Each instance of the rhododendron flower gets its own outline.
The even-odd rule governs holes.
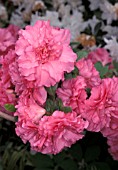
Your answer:
[[[13,85],[11,79],[10,72],[9,74],[10,69],[9,71],[9,67],[14,61],[16,56],[13,50],[10,50],[7,54],[0,57],[0,62],[1,66],[0,71],[0,109],[1,111],[4,110],[4,105],[7,104],[11,104],[15,105],[17,102],[18,98],[16,98],[16,96]],[[8,114],[12,114],[14,113],[9,113],[8,111]],[[6,113],[6,109],[4,112]]]
[[[37,89],[33,89],[27,90],[27,89],[21,94],[19,98],[18,105],[16,106],[17,110],[17,114],[16,112],[15,115],[19,116],[19,113],[21,117],[21,115],[25,115],[25,117],[28,117],[33,122],[38,122],[41,117],[45,114],[46,110],[41,107],[45,102],[47,97],[47,93],[45,89],[43,88],[45,87],[40,87]]]
[[[7,54],[7,53],[9,50],[10,49],[14,49],[15,43],[18,37],[18,32],[19,28],[17,26],[13,25],[9,25],[9,27],[5,28],[0,28],[0,55]]]
[[[109,127],[104,127],[101,131],[104,137],[106,137],[110,139],[117,138],[118,138],[118,119],[117,114],[116,116],[112,116],[110,122]],[[117,111],[117,108],[116,109]]]
[[[112,62],[112,58],[108,56],[110,55],[109,54],[106,49],[102,48],[97,48],[96,50],[89,53],[87,58],[91,60],[94,64],[99,61],[103,64],[104,67],[105,65]]]
[[[91,96],[90,97],[85,103],[85,113],[83,113],[83,117],[87,119],[89,121],[89,125],[88,130],[93,131],[99,131],[103,129],[103,128],[107,128],[110,127],[110,123],[113,118],[118,118],[118,78],[114,78],[116,77],[112,78],[109,78],[103,79],[100,85],[92,88],[91,92]]]
[[[16,55],[14,51],[15,50],[11,50],[5,55],[0,57],[0,64],[2,65],[1,68],[1,78],[0,76],[1,80],[2,84],[3,83],[4,88],[9,88],[11,85],[11,78],[10,73],[9,66],[14,62]]]
[[[91,60],[89,59],[85,59],[83,58],[77,61],[79,62],[76,62],[76,65],[79,70],[79,75],[85,78],[87,85],[87,87],[91,87],[89,88],[96,86],[100,84],[101,80],[99,74],[99,73],[94,66]]]
[[[57,94],[60,99],[62,99],[63,103],[65,106],[69,106],[75,111],[79,114],[80,114],[83,107],[85,107],[84,104],[85,101],[87,97],[86,91],[85,90],[86,86],[85,79],[83,77],[79,76],[76,76],[78,77],[69,80],[65,80],[62,85],[62,87],[57,89]]]
[[[11,112],[6,112],[5,108],[4,107],[5,104],[10,104],[15,105],[17,101],[16,97],[14,93],[14,90],[9,88],[10,89],[6,89],[3,85],[1,81],[0,82],[0,111],[4,111],[4,112],[12,115],[15,113]]]
[[[45,154],[55,154],[59,153],[62,149],[66,147],[70,147],[73,144],[78,140],[82,138],[83,136],[82,132],[88,125],[88,123],[86,122],[79,116],[74,112],[66,114],[63,112],[59,111],[55,111],[52,115],[53,116],[45,116],[39,120],[39,124],[36,124],[32,122],[32,120],[24,116],[24,117],[19,116],[19,119],[17,123],[16,124],[16,132],[18,136],[20,136],[24,143],[26,143],[28,140],[30,143],[32,151],[33,150],[44,153]]]
[[[15,61],[9,65],[9,72],[11,79],[12,82],[15,87],[15,91],[17,95],[20,95],[26,88],[26,81],[24,81],[22,77],[21,77],[19,72],[18,69],[18,65],[16,61],[16,58]]]
[[[9,103],[10,104],[15,104],[16,102],[16,100],[14,92],[12,89],[8,89],[4,88],[2,83],[0,81],[0,106],[2,106],[2,108],[5,104]]]
[[[50,87],[48,86],[54,85],[59,81],[64,79],[64,72],[71,72],[74,68],[74,61],[75,63],[77,57],[75,53],[72,50],[69,45],[70,41],[70,35],[69,30],[65,29],[53,28],[55,27],[50,26],[50,25],[49,21],[37,21],[35,25],[33,26],[26,26],[25,30],[20,30],[19,33],[19,39],[16,43],[16,47],[15,49],[18,56],[18,60],[17,61],[20,74],[26,81],[27,79],[27,87],[31,86],[34,87],[45,86]]]

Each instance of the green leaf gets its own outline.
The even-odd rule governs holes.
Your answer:
[[[52,114],[55,110],[59,110],[64,112],[67,113],[72,111],[71,107],[67,107],[63,106],[63,103],[61,99],[57,98],[57,99],[53,101],[54,100],[48,99],[47,100],[45,106],[45,108],[47,112],[47,113]]]
[[[46,111],[50,113],[54,113],[53,112],[55,109],[55,104],[51,99],[47,99],[45,106]]]
[[[46,87],[45,88],[46,90],[50,96],[54,96],[57,88],[58,86],[58,84],[54,85],[56,86]]]
[[[69,73],[65,73],[65,75],[64,75],[66,80],[69,79],[75,78],[79,75],[79,71],[77,67],[75,65],[74,70],[71,70],[73,71]]]
[[[8,149],[5,149],[2,159],[3,166],[4,165],[6,165],[9,158],[9,153]]]
[[[70,107],[63,107],[59,110],[62,111],[65,113],[67,113],[72,112],[72,108]]]
[[[85,157],[84,155],[85,158],[85,161],[88,162],[93,161],[99,158],[100,153],[101,151],[99,146],[95,145],[96,146],[89,146],[86,151],[85,153]]]
[[[94,34],[96,37],[102,25],[102,23],[100,22],[98,23],[97,23],[94,29]]]
[[[71,79],[73,78],[72,73],[65,73],[65,75],[64,76],[66,80]]]
[[[4,107],[7,111],[14,112],[16,111],[15,106],[12,104],[5,104]]]
[[[60,111],[63,106],[63,103],[61,99],[59,98],[56,99],[56,103],[58,106],[58,108]]]
[[[106,65],[107,66],[103,66],[101,62],[97,62],[96,64],[95,62],[95,67],[99,73],[101,78],[104,78],[105,75],[108,71],[108,66]]]
[[[59,110],[64,112],[67,113],[72,111],[72,108],[67,106],[67,107],[63,105],[63,103],[61,99],[59,98],[56,99],[56,103],[55,106],[56,104],[55,110]]]
[[[78,170],[78,169],[77,165],[75,161],[69,158],[61,162],[60,167],[64,169],[62,170]]]
[[[73,45],[79,45],[81,43],[79,42],[72,42],[70,43],[71,47]]]
[[[18,160],[22,158],[22,155],[24,155],[24,149],[19,152],[20,151],[14,151],[10,157],[9,158],[8,163],[7,170],[13,170],[16,166]]]
[[[77,56],[78,56],[76,61],[77,61],[87,56],[88,55],[88,51],[83,50],[78,52],[77,51]]]
[[[41,169],[42,170],[46,169],[44,170],[48,169],[47,170],[52,168],[53,170],[53,165],[54,167],[52,159],[47,155],[44,155],[40,153],[35,154],[37,155],[31,155],[31,161],[34,166],[40,170]]]

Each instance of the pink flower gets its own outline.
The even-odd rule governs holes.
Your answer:
[[[0,110],[3,111],[3,109],[6,114],[6,110],[4,109],[4,105],[7,104],[11,104],[16,105],[18,98],[16,98],[16,93],[15,95],[14,87],[12,83],[10,74],[9,71],[10,73],[9,67],[14,61],[16,56],[14,52],[14,50],[10,50],[7,54],[0,57],[0,62],[1,66],[0,71],[0,80],[1,78],[0,83]],[[14,114],[12,113],[7,113],[10,114]]]
[[[29,141],[33,141],[38,133],[38,125],[33,123],[30,118],[25,117],[25,115],[21,115],[19,116],[18,117],[18,122],[14,123],[16,124],[16,126],[15,130],[17,135],[21,138],[24,143],[28,142],[27,141],[31,142]],[[17,117],[17,113],[16,111],[16,115]]]
[[[10,50],[6,55],[2,56],[1,55],[0,62],[1,66],[2,64],[1,69],[1,82],[2,82],[4,87],[7,88],[8,88],[12,85],[11,81],[11,77],[9,73],[10,69],[9,71],[9,66],[13,63],[16,57],[16,55],[14,51],[15,50]]]
[[[86,87],[85,79],[83,77],[79,76],[77,77],[69,80],[65,80],[62,85],[62,87],[57,89],[57,94],[60,99],[62,99],[63,103],[65,106],[69,106],[75,111],[79,114],[80,114],[82,109],[83,109],[85,100],[86,100],[87,96],[85,89]]]
[[[16,60],[17,60],[16,58],[15,61],[11,64],[9,66],[9,72],[11,79],[12,82],[15,87],[15,91],[17,95],[20,95],[26,88],[26,82],[21,76],[18,69],[18,65]]]
[[[94,66],[91,60],[89,59],[83,59],[85,58],[81,59],[76,63],[76,65],[79,70],[79,75],[85,78],[87,85],[87,87],[91,88],[92,87],[99,85],[101,81],[99,74],[99,73]]]
[[[21,139],[26,143],[28,140],[30,143],[32,151],[33,150],[44,153],[45,154],[55,154],[59,153],[62,149],[66,147],[70,147],[73,144],[78,140],[84,137],[82,133],[85,127],[86,129],[87,125],[87,122],[83,121],[83,119],[74,112],[66,114],[60,111],[56,111],[51,115],[53,116],[45,116],[39,120],[39,124],[36,124],[32,123],[31,119],[27,119],[25,116],[20,118],[16,124],[16,131],[17,135],[21,137]]]
[[[14,90],[9,88],[10,89],[6,89],[0,80],[0,111],[4,111],[6,113],[13,115],[13,113],[11,112],[7,112],[4,107],[5,104],[10,104],[15,105],[17,101],[16,97],[14,93]]]
[[[20,28],[18,26],[10,24],[7,28],[7,30],[11,33],[12,37],[12,39],[13,37],[15,42],[16,42],[18,38],[18,32]]]
[[[74,68],[74,61],[75,63],[77,57],[75,53],[72,50],[69,45],[70,41],[70,35],[69,30],[63,29],[58,29],[51,26],[50,25],[49,21],[37,21],[35,25],[33,26],[26,26],[25,30],[20,30],[19,33],[19,39],[16,44],[16,54],[18,55],[18,59],[17,61],[20,74],[26,81],[27,79],[27,88],[28,86],[37,87],[42,86],[44,85],[48,87],[52,85],[54,85],[59,81],[64,79],[64,72],[71,72]]]
[[[40,87],[37,89],[32,89],[28,90],[26,89],[19,97],[18,105],[16,106],[17,110],[17,114],[16,112],[15,115],[19,116],[19,115],[24,117],[24,116],[29,119],[31,119],[32,122],[38,122],[39,120],[45,113],[46,112],[45,109],[42,108],[42,106],[45,102],[47,97],[47,93],[44,88],[45,87]]]
[[[2,107],[6,104],[15,104],[16,102],[16,100],[14,92],[12,89],[8,89],[4,88],[3,84],[0,82],[0,106],[2,106]]]
[[[19,28],[18,27],[13,25],[9,25],[9,27],[5,28],[0,28],[0,55],[7,54],[7,53],[9,50],[10,49],[14,49],[15,43],[18,37],[18,32]]]
[[[99,61],[103,64],[104,67],[105,65],[112,62],[112,58],[108,56],[110,55],[109,54],[106,49],[102,48],[97,48],[96,50],[89,53],[88,55],[88,59],[90,59],[94,64]]]
[[[114,78],[116,77],[112,78],[107,78],[102,80],[102,82],[99,86],[95,87],[93,87],[91,91],[91,95],[89,99],[85,102],[85,113],[83,113],[83,117],[89,121],[89,125],[88,130],[93,131],[99,131],[103,129],[103,128],[107,128],[110,127],[110,123],[113,118],[118,118],[118,78]]]
[[[101,131],[104,137],[106,137],[110,139],[110,140],[114,138],[118,138],[118,117],[114,116],[116,117],[112,116],[109,124],[109,127],[104,127]]]

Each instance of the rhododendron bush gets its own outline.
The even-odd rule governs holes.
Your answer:
[[[30,150],[34,154],[33,161],[37,154],[43,153],[51,156],[68,151],[69,147],[71,153],[77,149],[73,149],[79,142],[84,144],[84,140],[89,133],[93,134],[92,139],[99,132],[104,140],[107,140],[108,150],[114,160],[118,160],[118,76],[116,65],[109,53],[105,48],[99,47],[95,49],[88,49],[90,48],[81,49],[79,43],[71,44],[70,41],[71,34],[69,30],[51,26],[50,21],[44,21],[38,20],[33,26],[29,25],[22,29],[18,28],[17,26],[11,25],[5,28],[0,28],[0,115],[1,117],[14,122],[11,128],[15,128],[15,133]],[[74,159],[78,159],[81,153],[81,149],[74,154]],[[85,159],[87,162],[87,155],[90,151],[89,149],[85,154]],[[98,150],[93,145],[91,150]],[[58,160],[58,155],[54,157],[55,161]],[[21,149],[22,153],[25,150]],[[70,159],[68,154],[67,159]],[[61,165],[63,169],[63,164]]]

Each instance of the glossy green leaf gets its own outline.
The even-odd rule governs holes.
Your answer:
[[[4,107],[7,111],[14,112],[16,111],[15,106],[12,104],[5,104]]]
[[[88,51],[82,50],[76,53],[77,55],[78,56],[76,61],[77,61],[87,56],[88,55]]]
[[[96,64],[95,62],[95,67],[99,73],[101,78],[104,78],[105,75],[108,71],[108,66],[106,65],[107,66],[103,66],[101,62],[97,62]]]

